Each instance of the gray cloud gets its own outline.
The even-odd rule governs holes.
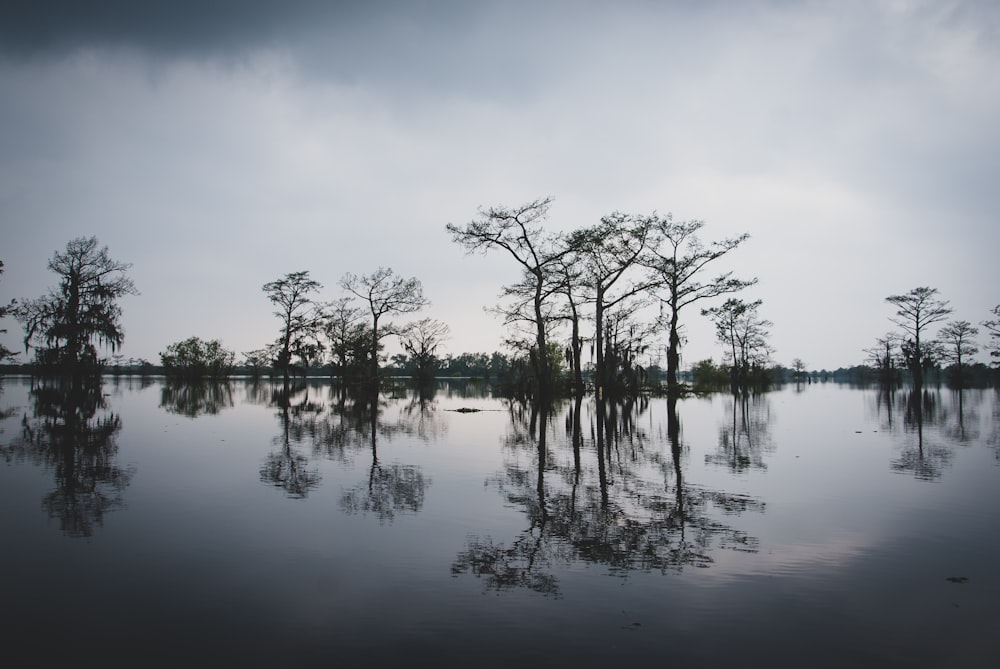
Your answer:
[[[4,224],[2,296],[37,296],[51,281],[44,262],[72,236],[97,234],[117,258],[132,262],[141,295],[126,304],[126,354],[152,358],[170,342],[197,333],[245,351],[271,339],[274,324],[258,287],[283,273],[307,268],[334,293],[339,276],[384,265],[421,278],[434,305],[429,315],[452,322],[452,351],[497,347],[496,322],[481,312],[516,270],[501,258],[465,258],[442,231],[445,222],[464,223],[480,205],[512,204],[552,194],[552,227],[587,226],[609,211],[673,211],[678,218],[704,218],[709,239],[749,231],[753,238],[731,261],[738,274],[762,278],[755,291],[774,326],[779,361],[801,356],[816,367],[854,363],[870,340],[890,327],[884,295],[935,284],[966,320],[977,321],[998,301],[992,255],[999,242],[995,176],[1000,154],[997,10],[991,3],[594,3],[354,3],[217,3],[198,11],[191,4],[101,3],[87,16],[57,12],[56,3],[34,3],[0,24],[0,217]],[[687,362],[719,354],[707,323],[691,314]]]

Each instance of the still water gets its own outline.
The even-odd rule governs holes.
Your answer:
[[[0,379],[0,565],[3,577],[0,640],[5,666],[101,665],[106,666],[390,666],[422,662],[442,666],[603,666],[655,661],[680,666],[763,666],[998,667],[996,632],[1000,618],[1000,398],[994,390],[929,389],[921,396],[825,384],[790,387],[740,400],[727,395],[600,406],[592,399],[560,402],[546,415],[496,397],[477,383],[441,383],[431,397],[402,388],[384,392],[376,408],[321,382],[295,388],[286,397],[277,385],[240,380],[221,386],[173,386],[157,380],[107,378],[97,392],[32,391],[29,379]]]

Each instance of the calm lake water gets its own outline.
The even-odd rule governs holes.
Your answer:
[[[0,636],[6,666],[100,665],[105,666],[397,666],[422,662],[440,666],[612,666],[653,662],[675,666],[998,667],[996,634],[1000,620],[1000,398],[995,390],[929,389],[921,397],[827,384],[790,387],[741,400],[722,394],[670,402],[660,398],[601,408],[592,398],[558,403],[548,416],[490,395],[482,384],[442,383],[431,398],[403,389],[383,393],[376,411],[321,382],[298,388],[285,400],[278,386],[241,380],[223,386],[175,387],[158,380],[106,378],[99,394],[32,393],[29,379],[5,378],[0,396],[0,564],[3,576]]]

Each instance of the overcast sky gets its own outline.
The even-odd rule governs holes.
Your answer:
[[[482,307],[494,304],[502,285],[518,279],[517,266],[504,256],[467,256],[445,231],[445,223],[467,224],[481,207],[553,197],[548,224],[554,232],[593,224],[611,211],[672,213],[676,220],[703,219],[705,242],[747,232],[751,238],[717,267],[760,282],[741,296],[763,300],[761,315],[771,320],[775,362],[830,369],[860,363],[875,339],[893,328],[886,296],[921,286],[937,287],[959,318],[978,324],[1000,300],[1000,3],[986,1],[505,2],[52,2],[37,0],[0,9],[0,221],[2,225],[0,299],[38,297],[57,282],[45,263],[73,237],[96,235],[115,259],[134,264],[130,273],[141,295],[124,299],[125,355],[156,361],[167,344],[189,337],[218,338],[237,353],[260,347],[277,337],[278,324],[260,286],[291,271],[309,270],[331,301],[345,272],[368,273],[383,265],[421,280],[432,305],[422,314],[450,324],[449,353],[500,349],[499,322]],[[689,339],[683,365],[723,353],[696,307],[681,316]],[[20,351],[20,326],[6,319],[3,342]]]

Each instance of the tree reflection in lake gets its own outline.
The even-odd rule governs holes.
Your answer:
[[[432,394],[417,394],[407,404],[403,404],[395,420],[387,419],[385,413],[388,404],[381,394],[368,392],[352,392],[341,386],[329,386],[326,399],[317,399],[318,389],[301,381],[285,392],[283,387],[274,389],[266,403],[277,407],[281,433],[274,442],[279,446],[267,458],[260,472],[262,481],[283,489],[288,497],[303,498],[322,481],[318,468],[310,466],[312,458],[321,458],[348,463],[356,456],[366,452],[370,453],[371,463],[365,480],[345,490],[341,497],[341,508],[348,513],[373,513],[381,522],[392,521],[398,514],[415,513],[422,508],[426,490],[432,481],[424,475],[421,467],[397,462],[383,462],[379,455],[379,439],[390,439],[400,433],[427,438],[440,430]],[[253,389],[248,396],[259,400],[264,397],[259,389]]]
[[[733,473],[742,473],[751,469],[767,469],[763,456],[773,448],[770,432],[771,421],[770,400],[766,394],[737,393],[732,395],[726,402],[726,413],[730,418],[720,425],[718,449],[716,453],[705,456],[705,462],[726,467]]]
[[[506,545],[487,537],[471,537],[452,565],[452,575],[470,573],[484,580],[485,589],[501,591],[521,586],[553,597],[561,594],[554,568],[581,562],[605,565],[613,574],[625,577],[632,571],[681,571],[685,566],[708,567],[714,562],[710,552],[716,549],[756,552],[758,540],[718,518],[766,508],[758,498],[695,486],[684,481],[683,455],[686,449],[682,438],[676,398],[667,402],[666,443],[652,439],[647,431],[636,427],[635,417],[647,407],[588,400],[584,430],[584,403],[578,399],[568,411],[568,441],[549,446],[549,412],[543,407],[510,404],[511,425],[503,444],[508,452],[506,468],[490,481],[512,506],[522,509],[529,526]]]
[[[160,406],[169,412],[185,416],[189,418],[195,418],[201,415],[217,415],[221,410],[234,407],[234,403],[232,386],[228,381],[194,380],[188,380],[168,379],[161,388],[161,397]]]
[[[992,405],[992,430],[986,442],[993,448],[996,459],[1000,460],[1000,401],[994,401]],[[1000,399],[1000,386],[991,391]]]
[[[938,391],[925,389],[921,390],[914,389],[901,394],[900,402],[903,413],[903,428],[906,438],[898,457],[889,464],[893,470],[902,473],[909,473],[920,480],[932,480],[941,476],[945,468],[949,465],[953,455],[951,448],[932,431],[929,436],[925,434],[925,428],[937,426],[944,422],[943,418],[946,413]]]
[[[381,420],[383,403],[378,393],[365,395],[362,401],[355,401],[355,409],[361,407],[368,421],[357,421],[354,425],[366,426],[358,432],[365,439],[371,450],[371,464],[367,481],[360,483],[344,492],[341,498],[341,508],[348,513],[374,513],[381,522],[392,521],[398,513],[416,513],[423,507],[426,489],[432,482],[422,474],[422,467],[394,462],[386,464],[380,461],[378,453],[378,440],[381,435],[391,439],[395,433],[419,434],[426,439],[426,424],[435,422],[426,415],[432,412],[429,396],[419,393],[403,409],[396,423]],[[337,430],[330,433],[344,435],[344,430]],[[333,413],[329,418],[344,418]]]
[[[889,384],[879,384],[875,396],[875,412],[879,419],[879,429],[885,431],[891,431],[894,425],[896,406],[897,386]]]
[[[78,379],[76,383],[52,379],[35,382],[30,392],[32,406],[31,415],[23,414],[20,434],[0,447],[6,462],[25,461],[51,469],[55,479],[55,488],[42,498],[42,507],[51,518],[58,518],[62,532],[73,537],[89,537],[103,522],[105,514],[124,506],[123,494],[134,474],[134,469],[120,467],[116,461],[118,447],[115,438],[122,428],[121,418],[109,408],[103,393],[100,379]]]
[[[270,406],[276,406],[281,432],[273,441],[278,447],[268,455],[260,470],[260,480],[282,489],[289,498],[304,499],[310,490],[318,486],[321,480],[317,467],[310,468],[309,458],[298,450],[297,445],[302,443],[304,436],[313,434],[316,418],[323,410],[322,405],[312,400],[306,382],[291,384],[287,383],[271,389]]]
[[[942,432],[951,442],[966,445],[979,440],[980,436],[978,409],[982,402],[983,389],[954,389],[949,391],[952,396],[952,412],[943,412],[942,421]],[[972,398],[975,400],[970,402],[965,400]]]

